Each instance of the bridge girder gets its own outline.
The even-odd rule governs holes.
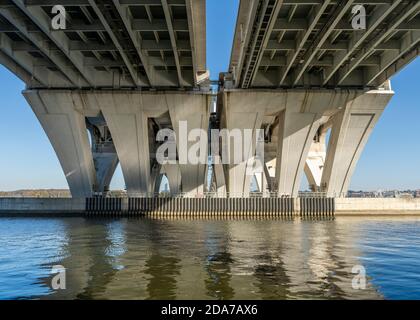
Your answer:
[[[56,1],[42,0],[1,0],[0,5],[0,35],[5,43],[11,44],[0,50],[28,73],[30,81],[26,75],[21,77],[29,88],[166,88],[198,88],[197,76],[206,71],[206,58],[205,43],[206,35],[205,12],[205,0],[194,1],[184,0],[60,0]],[[51,10],[54,5],[63,5],[66,10],[66,30],[53,30],[51,23],[53,16]],[[39,74],[45,74],[44,79],[40,79]],[[59,78],[64,80],[55,81]]]
[[[340,87],[377,88],[419,54],[420,5],[419,1],[401,0],[368,1],[357,0],[351,1],[279,0],[275,1],[263,0],[257,1],[241,0],[239,10],[232,51],[229,72],[233,74],[235,88],[265,88],[322,87],[331,88]],[[356,5],[363,5],[366,10],[366,30],[355,30],[352,26],[352,8]],[[270,5],[277,9],[270,11]]]

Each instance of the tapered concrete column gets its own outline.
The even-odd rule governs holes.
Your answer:
[[[118,162],[118,157],[116,153],[97,153],[93,152],[93,160],[94,160],[97,182],[94,189],[95,192],[99,192],[101,193],[109,190],[109,187],[117,166],[119,161]]]
[[[326,137],[327,131],[323,127],[322,130],[318,130],[311,145],[305,165],[304,171],[306,176],[309,183],[309,186],[312,192],[321,192],[321,182],[322,174],[326,156]]]
[[[62,92],[43,90],[44,91],[30,90],[26,90],[23,94],[40,122],[50,141],[57,155],[68,183],[71,193],[73,197],[88,197],[92,196],[93,187],[96,183],[95,170],[91,149],[89,143],[84,114],[84,104],[81,100],[79,95],[66,90]]]
[[[193,197],[203,193],[205,184],[206,174],[208,143],[207,135],[209,122],[209,106],[210,100],[209,96],[201,93],[181,94],[176,93],[172,94],[167,93],[165,97],[169,111],[173,128],[177,134],[177,146],[179,162],[179,167],[182,179],[182,191],[187,196]],[[192,163],[188,156],[188,152],[193,149],[197,150],[197,155],[202,158],[199,163]],[[201,129],[201,136],[195,136],[193,130],[196,129]],[[185,141],[187,134],[190,138]]]
[[[327,156],[322,177],[321,185],[324,190],[330,196],[345,196],[347,192],[352,175],[362,151],[374,127],[383,111],[389,102],[393,95],[393,91],[389,90],[376,90],[361,94],[355,94],[341,111],[334,116]]]
[[[214,156],[214,161],[213,168],[214,172],[213,173],[215,181],[216,187],[216,192],[218,197],[225,197],[227,192],[226,187],[225,175],[222,163],[220,157],[221,156]]]
[[[227,179],[226,184],[230,197],[245,197],[249,196],[251,180],[253,175],[252,169],[246,170],[251,163],[250,159],[254,158],[256,149],[255,140],[256,130],[261,128],[266,110],[269,102],[256,92],[250,91],[234,91],[230,92],[226,92],[220,95],[223,100],[223,110],[221,127],[228,130],[229,137],[228,141],[223,140],[223,144],[227,144],[227,152],[229,155],[229,159],[222,159],[225,164],[226,176]],[[244,142],[248,139],[248,143]]]
[[[153,192],[154,196],[158,194],[160,190],[160,187],[163,175],[161,174],[162,168],[162,166],[158,163],[156,162],[152,165],[150,183],[149,190],[151,190]]]
[[[97,117],[87,117],[86,122],[87,129],[89,130],[91,139],[91,146],[96,175],[96,183],[94,187],[94,192],[103,194],[108,191],[113,176],[119,161],[111,135],[103,117],[100,113]]]
[[[169,183],[170,193],[172,195],[176,195],[180,193],[181,191],[181,181],[182,177],[181,176],[181,172],[180,168],[178,164],[166,164],[162,166],[162,172],[165,173]]]
[[[261,172],[255,173],[255,177],[257,184],[259,192],[262,193],[263,197],[266,197],[268,194],[268,182],[266,176],[266,170],[263,171],[265,172]]]
[[[333,91],[291,91],[287,93],[286,109],[279,116],[279,128],[276,171],[276,179],[278,194],[279,196],[286,195],[297,197],[305,164],[313,139],[325,116],[337,109],[345,106],[348,97],[348,93],[337,93]]]
[[[274,185],[276,170],[276,158],[275,158],[266,162],[265,166],[264,167],[264,172],[267,183],[268,190],[271,192],[274,190]]]
[[[120,93],[105,92],[95,94],[96,99],[112,135],[114,143],[120,162],[126,185],[128,195],[132,197],[141,196],[153,192],[151,185],[151,172],[149,150],[149,140],[148,117],[145,107],[142,94]]]

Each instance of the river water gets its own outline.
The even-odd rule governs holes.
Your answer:
[[[287,299],[306,298],[325,299],[420,299],[420,220],[413,218],[385,218],[339,218],[325,221],[265,219],[234,220],[198,219],[155,219],[149,218],[127,219],[42,218],[0,218],[0,299]],[[65,268],[58,281],[53,269],[57,264]],[[53,281],[60,283],[64,290],[52,290]]]

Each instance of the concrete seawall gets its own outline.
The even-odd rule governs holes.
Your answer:
[[[385,215],[420,215],[420,198],[407,199],[403,198],[337,198],[335,201],[335,215]]]
[[[28,215],[32,216],[45,215],[80,215],[85,213],[85,199],[67,198],[0,198],[0,215]]]
[[[137,214],[141,213],[162,215],[169,214],[197,215],[201,214],[220,215],[247,215],[251,214],[255,215],[300,216],[335,216],[358,215],[366,216],[377,215],[420,215],[420,199],[384,198],[266,198],[233,198],[227,199],[205,198],[123,198],[119,199],[113,198],[98,199],[46,198],[0,198],[0,216],[78,216],[88,214]]]

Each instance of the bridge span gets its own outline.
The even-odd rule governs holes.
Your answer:
[[[263,190],[271,190],[281,195],[297,196],[303,173],[307,176],[311,189],[332,196],[340,196],[346,194],[356,164],[372,130],[394,93],[388,79],[419,55],[420,37],[420,1],[312,1],[272,0],[262,1],[242,0],[240,4],[230,62],[229,72],[222,75],[223,85],[219,93],[220,115],[222,126],[229,129],[265,128],[265,170],[257,180]],[[246,174],[246,163],[239,166],[225,165],[226,179],[226,189],[231,192],[248,193],[250,180]],[[355,30],[352,21],[358,13],[360,6],[365,10],[365,29]],[[327,148],[326,137],[329,130],[330,134]]]
[[[389,79],[419,55],[420,37],[420,2],[405,0],[325,0],[241,0],[235,29],[229,70],[220,75],[215,114],[210,117],[213,96],[206,64],[206,0],[0,0],[0,63],[25,82],[27,88],[23,93],[47,134],[61,164],[73,197],[87,197],[107,191],[117,165],[121,164],[128,195],[133,197],[157,191],[163,173],[168,177],[171,193],[194,197],[208,191],[216,191],[219,196],[249,196],[252,177],[247,172],[248,161],[238,164],[159,164],[156,158],[157,147],[156,136],[160,129],[178,129],[181,121],[188,122],[188,130],[216,128],[233,130],[264,129],[264,171],[254,174],[262,195],[297,196],[303,173],[307,176],[312,190],[334,196],[345,195],[358,160],[370,134],[393,94]],[[57,5],[65,9],[65,29],[52,27],[53,7]],[[366,15],[365,28],[355,30],[352,22],[356,15],[355,6],[364,8]],[[212,174],[212,187],[207,189],[207,172]],[[255,146],[251,146],[248,157],[255,156]],[[180,158],[180,142],[177,138],[177,158]],[[188,141],[186,146],[192,146],[195,141]]]

